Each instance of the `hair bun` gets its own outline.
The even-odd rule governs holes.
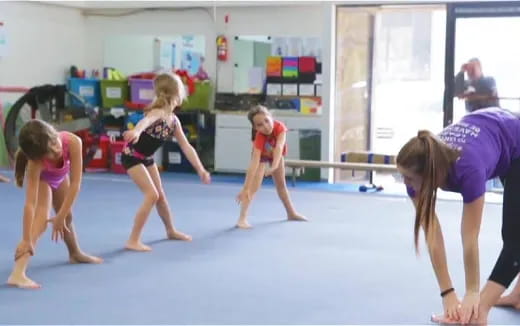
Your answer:
[[[431,133],[427,130],[422,130],[418,131],[417,137],[420,139],[424,139],[430,136]]]

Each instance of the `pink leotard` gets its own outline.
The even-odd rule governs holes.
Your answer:
[[[70,171],[70,162],[69,139],[69,135],[65,132],[60,132],[59,136],[62,143],[62,147],[63,163],[61,167],[54,167],[48,160],[44,160],[44,168],[40,175],[40,179],[48,183],[52,189],[56,189],[59,187]]]

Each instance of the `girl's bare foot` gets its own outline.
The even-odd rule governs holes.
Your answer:
[[[236,225],[237,228],[244,229],[249,229],[253,227],[246,221],[244,220],[239,220],[237,224]]]
[[[2,175],[0,175],[0,182],[7,183],[11,182],[10,181],[10,180],[9,178]]]
[[[89,264],[101,264],[103,261],[103,259],[99,257],[88,255],[84,253],[80,252],[69,257],[69,260],[71,264],[84,264],[82,263]]]
[[[306,217],[297,213],[296,213],[292,215],[290,215],[288,216],[288,220],[293,221],[308,221]]]
[[[175,230],[173,231],[169,231],[167,232],[167,236],[169,240],[175,240],[188,241],[192,241],[192,237],[191,236]]]
[[[479,311],[477,319],[473,318],[470,320],[469,325],[487,325],[488,323],[488,313],[484,313],[483,311]]]
[[[130,241],[126,244],[125,248],[129,250],[143,252],[147,252],[152,250],[152,248],[151,247],[146,245],[141,242],[130,242]]]
[[[16,276],[11,275],[8,279],[7,284],[10,286],[19,288],[24,289],[37,289],[41,288],[41,285],[28,278],[28,277],[24,275]]]
[[[516,294],[510,294],[500,298],[496,304],[496,306],[507,307],[512,307],[516,309],[520,310],[520,295]]]

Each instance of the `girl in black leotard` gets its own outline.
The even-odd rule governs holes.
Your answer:
[[[151,247],[144,245],[141,241],[141,233],[145,223],[154,205],[155,205],[160,216],[165,226],[168,238],[191,241],[191,237],[179,231],[174,228],[172,215],[162,185],[158,169],[153,159],[153,153],[168,139],[172,137],[176,138],[182,150],[199,175],[203,183],[210,183],[210,176],[201,163],[197,154],[184,135],[180,121],[174,113],[174,108],[180,105],[186,97],[183,83],[177,75],[161,74],[154,81],[154,86],[156,98],[152,104],[145,109],[145,117],[138,123],[134,129],[125,132],[124,137],[126,142],[121,159],[129,175],[138,186],[144,194],[144,200],[135,217],[135,223],[126,245],[127,249],[139,251],[150,251]]]

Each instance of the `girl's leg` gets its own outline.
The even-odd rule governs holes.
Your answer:
[[[287,212],[287,216],[289,220],[302,221],[308,220],[303,216],[297,213],[292,204],[286,184],[285,173],[284,159],[282,158],[279,168],[273,172],[273,179],[275,183],[278,195],[282,202]]]
[[[173,215],[171,212],[164,190],[158,169],[155,163],[150,166],[146,167],[158,193],[158,199],[156,203],[156,209],[163,222],[165,226],[168,238],[172,240],[179,240],[190,241],[192,240],[191,236],[185,234],[175,229],[173,225]]]
[[[69,259],[71,263],[102,263],[103,260],[101,258],[88,255],[81,251],[74,228],[72,220],[72,214],[69,214],[66,218],[66,224],[70,232],[65,231],[64,241],[68,249],[69,253]],[[68,176],[61,184],[53,193],[52,200],[54,209],[56,214],[59,212],[64,201],[66,195],[69,190],[70,186],[70,181]]]
[[[51,190],[49,186],[46,182],[40,181],[39,184],[37,204],[31,232],[31,234],[34,248],[38,240],[42,233],[46,230],[47,224],[47,220],[49,217],[51,202]],[[33,289],[38,288],[41,286],[26,276],[26,271],[30,258],[30,254],[28,253],[16,260],[11,274],[8,279],[7,283],[10,285],[22,288],[28,288]]]
[[[519,310],[520,310],[520,279],[519,279],[516,284],[514,288],[508,295],[501,297],[498,301],[496,305],[499,306],[513,307]]]
[[[141,233],[146,222],[153,207],[156,203],[159,197],[158,192],[148,171],[141,163],[130,168],[127,173],[138,186],[144,195],[143,203],[136,213],[134,225],[130,236],[125,247],[130,250],[141,251],[150,251],[151,247],[144,245],[141,241]]]
[[[265,164],[261,163],[258,168],[252,180],[252,187],[250,195],[251,196],[250,200],[247,200],[241,203],[240,216],[236,226],[239,228],[246,229],[251,228],[251,225],[248,223],[247,218],[248,209],[253,198],[256,193],[259,189],[262,183],[264,177],[265,171]]]
[[[520,191],[520,160],[514,160],[505,178],[502,212],[502,231],[503,247],[489,278],[480,294],[479,318],[473,323],[487,323],[487,316],[491,308],[499,302],[501,296],[510,285],[519,273],[520,269],[520,218],[520,203],[518,200],[518,194]]]

